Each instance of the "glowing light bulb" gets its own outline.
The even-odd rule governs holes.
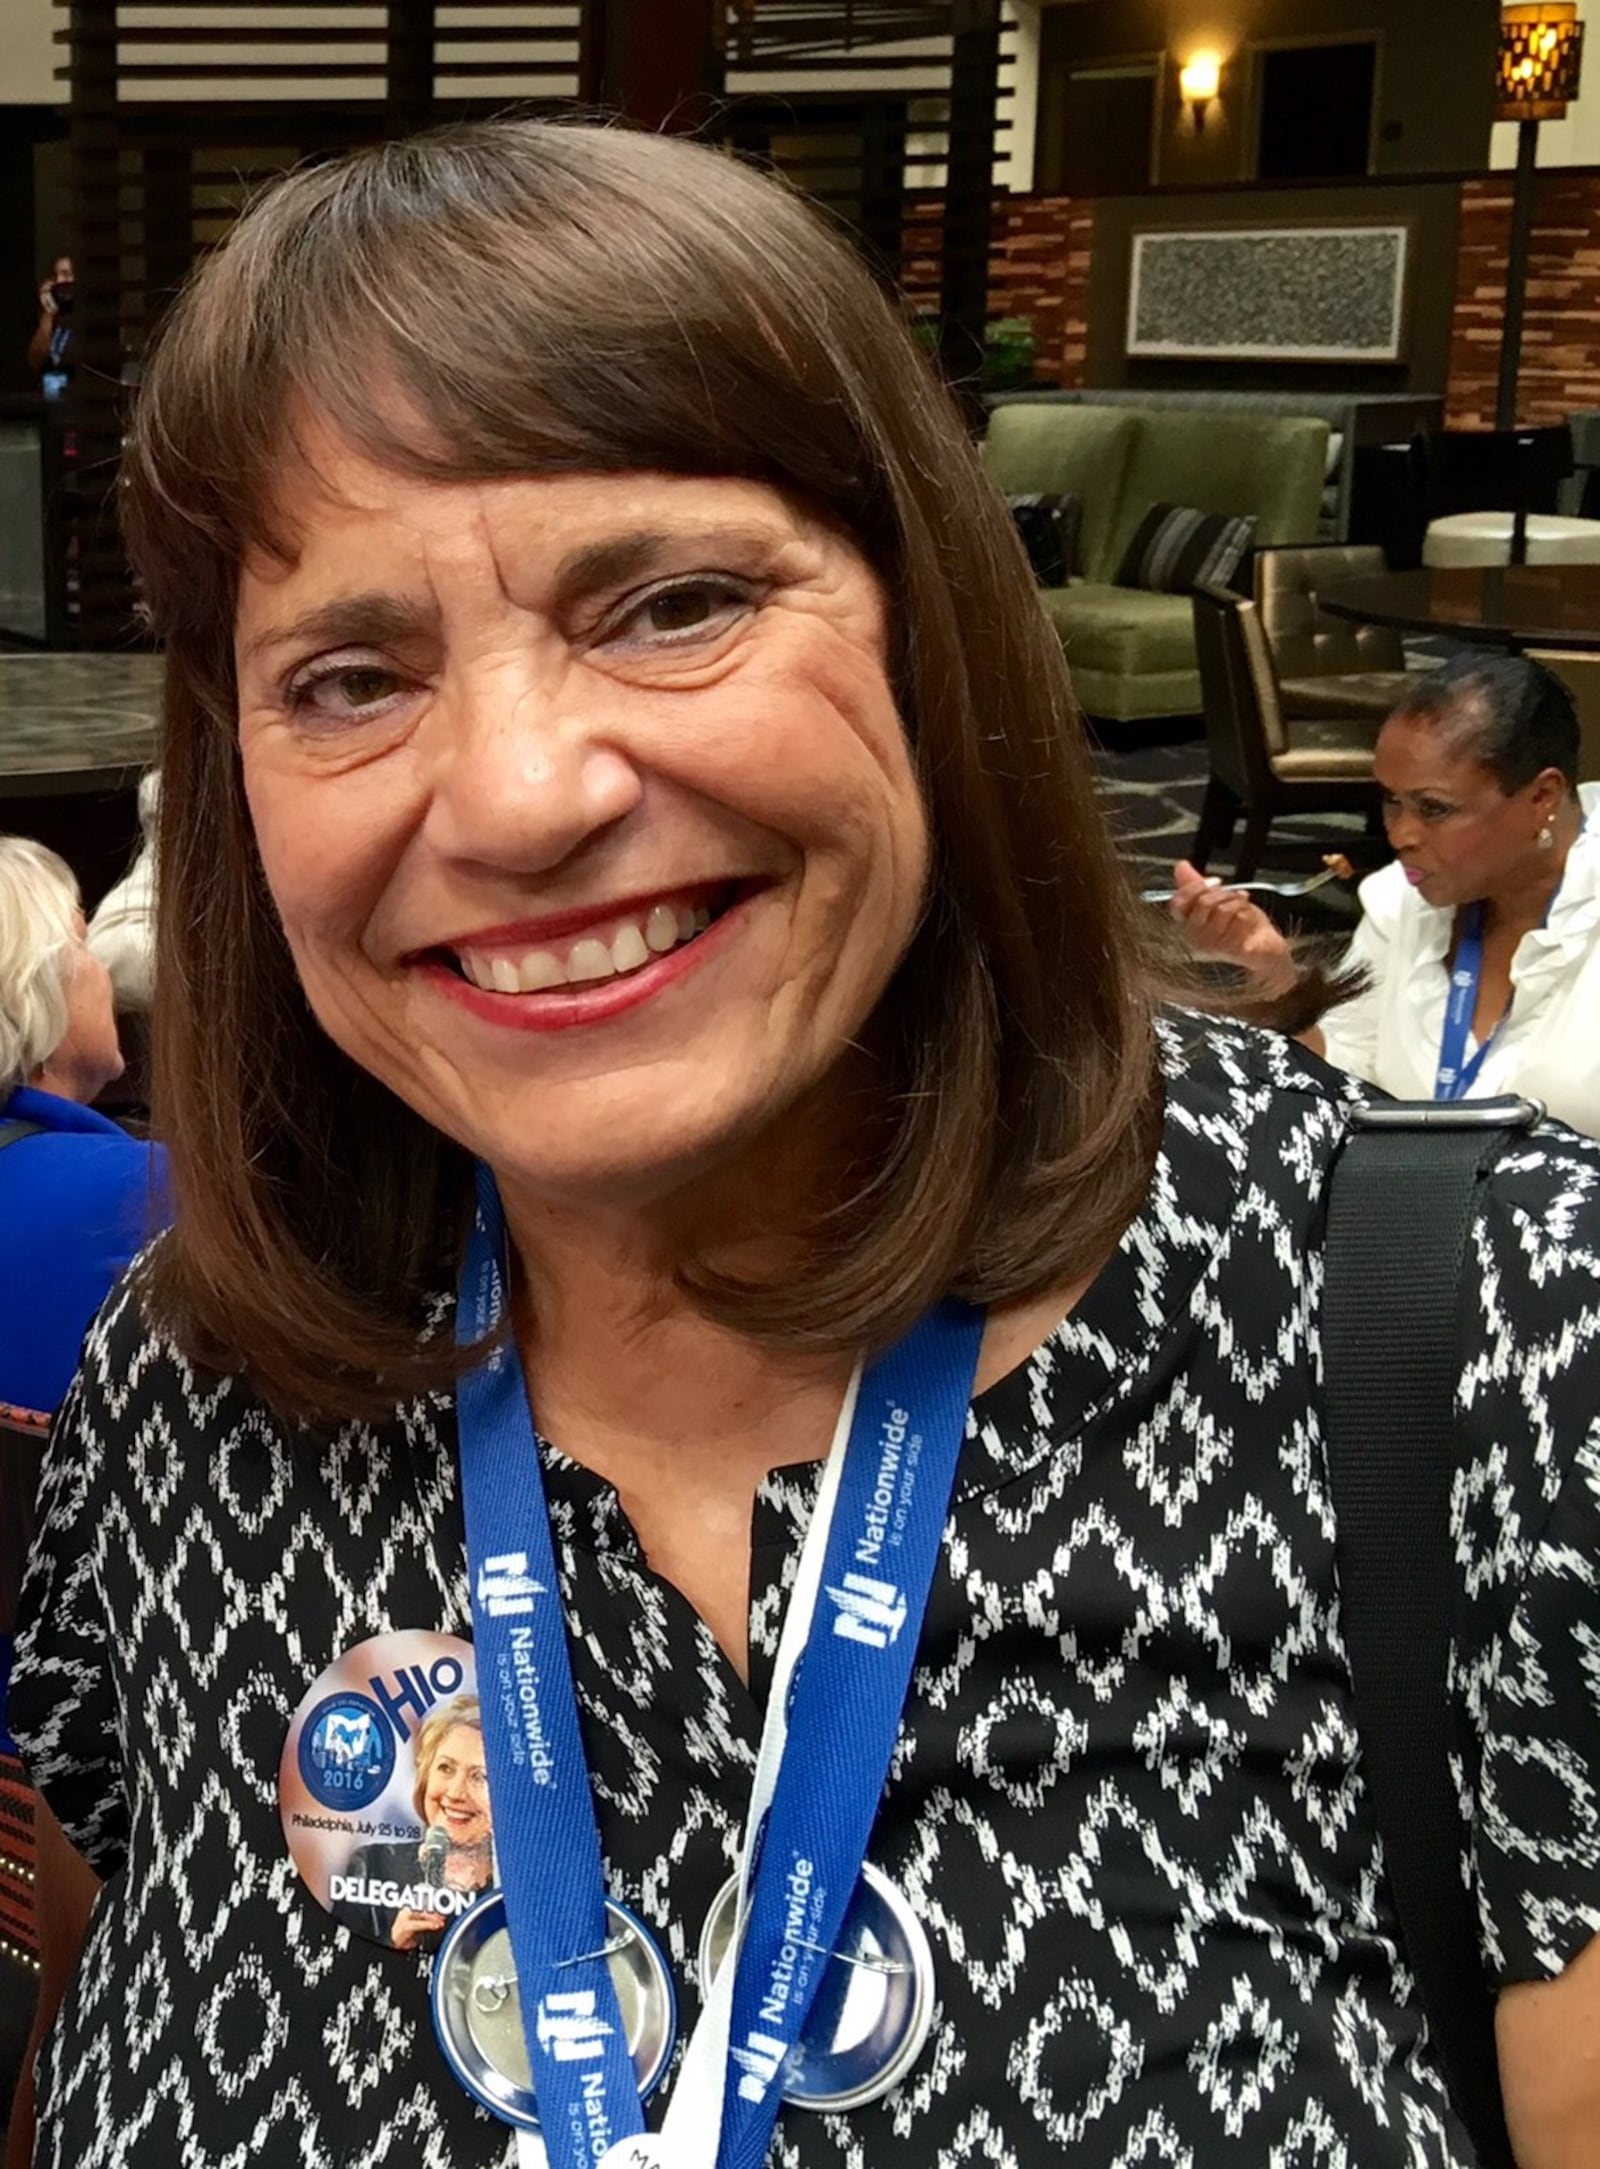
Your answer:
[[[1193,53],[1180,71],[1179,85],[1183,98],[1191,103],[1206,103],[1217,97],[1220,89],[1221,57],[1214,50]]]

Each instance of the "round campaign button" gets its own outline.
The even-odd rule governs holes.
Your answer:
[[[436,1948],[449,1923],[469,1908],[495,1880],[492,1827],[472,1645],[457,1638],[424,1630],[376,1636],[346,1651],[313,1682],[292,1718],[279,1766],[279,1809],[289,1852],[307,1888],[336,1919],[363,1936],[396,1950],[422,1952]]]
[[[435,2029],[446,2059],[468,2093],[503,2120],[528,2131],[539,2128],[524,2022],[502,1892],[495,1889],[458,1920],[446,1935],[433,1969],[432,1994]],[[649,2098],[665,2070],[676,2036],[676,2000],[670,1973],[649,1929],[628,1908],[608,1899],[606,1955],[641,2098]],[[591,2009],[566,2008],[578,1998],[550,1997],[560,2010],[540,2008],[534,2023],[575,2041],[597,2023]]]
[[[791,2105],[821,2111],[850,2111],[882,2096],[898,2084],[919,2057],[931,2026],[935,1997],[935,1975],[931,1945],[907,1898],[878,1869],[866,1863],[824,1971],[801,2038],[782,2067],[783,2099]],[[699,1952],[701,1995],[707,1997],[733,1937],[739,1884],[735,1876],[717,1894],[703,1928]]]

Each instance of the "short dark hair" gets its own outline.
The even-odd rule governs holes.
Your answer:
[[[1548,668],[1526,657],[1494,651],[1467,651],[1452,658],[1442,668],[1421,675],[1391,712],[1391,719],[1455,724],[1471,754],[1491,772],[1506,795],[1522,790],[1547,768],[1559,769],[1570,788],[1576,789],[1580,746],[1579,726],[1570,689]]]
[[[277,1405],[323,1416],[371,1414],[460,1367],[447,1335],[419,1336],[427,1298],[452,1278],[470,1187],[465,1155],[336,1048],[310,1015],[262,876],[242,791],[231,641],[238,565],[250,547],[293,549],[273,533],[274,489],[302,416],[318,417],[380,465],[441,480],[642,469],[755,478],[818,510],[852,536],[885,587],[891,672],[934,842],[925,912],[874,1021],[882,1134],[849,1199],[824,1222],[780,1286],[690,1282],[707,1312],[777,1345],[845,1349],[891,1336],[946,1291],[998,1305],[1068,1283],[1099,1262],[1143,1196],[1160,1124],[1145,928],[1102,825],[1066,667],[1004,507],[902,319],[848,246],[790,190],[703,146],[617,128],[502,120],[379,145],[286,178],[253,207],[193,278],[147,368],[124,469],[126,529],[149,609],[167,647],[154,1060],[155,1113],[172,1158],[178,1224],[150,1268],[153,1309],[196,1360],[247,1371]]]

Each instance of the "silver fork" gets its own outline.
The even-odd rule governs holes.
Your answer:
[[[1281,882],[1254,880],[1239,882],[1221,881],[1221,886],[1242,893],[1267,894],[1283,899],[1298,899],[1334,882],[1350,878],[1337,870],[1329,868],[1314,876],[1295,881]],[[1175,888],[1147,888],[1139,891],[1140,901],[1156,904],[1171,902],[1178,892]]]

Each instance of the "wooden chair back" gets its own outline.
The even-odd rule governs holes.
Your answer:
[[[1210,768],[1246,807],[1263,801],[1272,786],[1268,736],[1274,724],[1282,731],[1268,654],[1265,686],[1257,657],[1250,653],[1244,626],[1251,619],[1265,649],[1254,605],[1230,590],[1201,586],[1193,594],[1194,620]]]
[[[1600,782],[1600,655],[1575,651],[1530,649],[1525,651],[1529,659],[1541,663],[1564,683],[1572,696],[1578,719],[1580,744],[1579,782]]]

